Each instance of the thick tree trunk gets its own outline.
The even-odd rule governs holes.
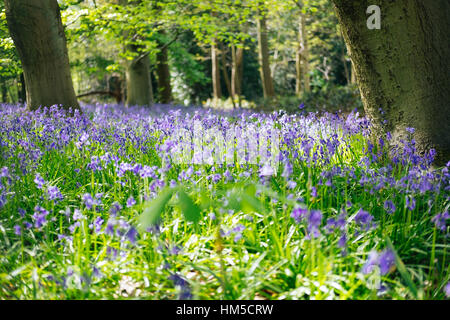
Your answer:
[[[222,96],[220,81],[220,70],[218,52],[215,42],[211,46],[212,71],[212,77],[213,95],[213,99],[216,100],[221,98]]]
[[[151,106],[153,103],[153,93],[151,81],[150,66],[150,62],[149,57],[145,55],[144,57],[138,58],[128,63],[126,71],[127,93],[127,106]],[[131,49],[136,51],[136,48]]]
[[[157,67],[156,72],[157,74],[158,92],[160,102],[165,104],[169,103],[173,101],[171,83],[170,71],[168,61],[168,47],[161,43],[161,49],[157,56]]]
[[[65,35],[61,19],[60,11],[57,0],[5,0],[5,4],[7,21],[11,36],[17,49],[23,67],[26,86],[27,104],[30,109],[36,109],[42,106],[61,105],[65,108],[79,108],[72,82]]]
[[[244,49],[242,48],[237,48],[233,45],[231,49],[232,49],[232,61],[231,84],[231,90],[233,98],[241,95],[242,91],[243,66]]]
[[[270,70],[269,57],[268,38],[267,33],[266,18],[262,15],[257,21],[258,47],[259,54],[260,72],[263,88],[264,98],[271,98],[275,96],[274,88]]]
[[[368,16],[365,11],[374,1],[333,0],[349,51],[356,70],[356,74],[366,112],[372,121],[375,136],[387,131],[391,132],[396,143],[404,136],[406,127],[415,127],[414,136],[417,148],[421,153],[434,147],[437,152],[437,163],[442,164],[450,159],[450,92],[449,88],[450,78],[450,32],[450,2],[446,0],[420,1],[401,1],[381,0],[375,1],[381,9],[381,30],[369,30],[366,23]],[[387,124],[383,126],[383,120],[387,120]]]

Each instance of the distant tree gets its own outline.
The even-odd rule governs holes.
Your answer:
[[[260,70],[261,79],[263,86],[263,92],[265,98],[271,98],[275,96],[274,86],[270,70],[269,53],[268,33],[266,21],[266,9],[262,3],[259,13],[259,17],[257,19],[258,50],[259,54]]]
[[[411,127],[415,128],[414,136],[418,151],[423,153],[433,147],[437,152],[437,163],[442,164],[450,159],[450,43],[450,2],[446,0],[420,1],[402,1],[380,0],[375,1],[333,0],[347,46],[356,71],[356,75],[365,109],[373,124],[375,138],[386,132],[391,132],[394,143],[398,143],[405,135],[406,128]],[[370,15],[366,13],[369,5],[377,4],[381,9],[381,29],[369,29],[366,22]]]
[[[31,109],[35,109],[41,106],[61,105],[65,108],[79,108],[73,87],[66,44],[66,39],[61,19],[60,11],[57,0],[5,0],[6,17],[10,33],[21,61],[26,86],[27,106]]]

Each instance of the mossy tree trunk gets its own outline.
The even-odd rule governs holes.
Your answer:
[[[6,17],[10,33],[18,52],[23,69],[28,109],[34,110],[42,106],[51,106],[57,104],[67,109],[72,108],[72,110],[79,108],[72,82],[65,35],[57,0],[5,0]]]
[[[386,132],[391,132],[395,145],[405,136],[405,128],[410,127],[415,128],[414,136],[418,151],[423,153],[432,148],[437,150],[437,163],[442,164],[450,159],[450,92],[449,88],[450,78],[450,18],[450,2],[445,0],[421,1],[417,0],[405,1],[379,0],[375,1],[333,0],[347,46],[354,66],[366,113],[372,122],[374,136],[378,137]],[[370,30],[367,26],[369,15],[365,13],[369,6],[375,4],[381,8],[381,29]]]

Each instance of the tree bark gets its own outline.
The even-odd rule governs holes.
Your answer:
[[[306,29],[306,18],[304,14],[300,12],[300,21],[299,34],[302,47],[301,61],[304,89],[305,93],[310,91],[309,58],[309,48]]]
[[[216,100],[221,98],[222,96],[220,81],[220,70],[218,52],[216,45],[214,42],[211,46],[212,71],[212,77],[213,95],[213,99]]]
[[[159,98],[161,103],[167,104],[173,101],[171,83],[170,71],[168,61],[168,47],[161,43],[161,48],[157,55],[157,70],[156,68],[158,88]]]
[[[378,136],[386,131],[391,132],[394,142],[398,143],[405,134],[406,127],[415,127],[414,137],[418,151],[423,153],[433,147],[437,152],[436,164],[443,164],[450,159],[450,92],[449,88],[450,78],[450,32],[450,19],[450,2],[446,0],[420,1],[402,1],[380,0],[376,1],[381,9],[381,30],[368,30],[366,23],[368,16],[365,11],[374,1],[333,0],[351,58],[355,66],[357,79],[360,89],[366,113],[372,122],[374,135]],[[387,120],[387,124],[383,125],[383,120]]]
[[[148,55],[141,58],[137,58],[133,60],[127,64],[126,72],[127,92],[127,106],[151,106],[153,103],[153,92],[151,80],[150,67],[150,61]],[[137,46],[132,46],[128,48],[133,52],[137,52]]]
[[[79,109],[72,81],[65,36],[57,0],[5,0],[6,17],[10,33],[18,52],[23,68],[26,87],[27,105],[29,109],[33,110],[43,106],[61,105],[65,109]]]
[[[267,32],[266,19],[264,16],[260,16],[257,21],[258,48],[259,53],[260,73],[261,78],[263,87],[264,98],[271,98],[275,96],[274,88],[270,70],[269,55],[268,41]]]
[[[243,64],[244,50],[245,49],[237,47],[239,48],[236,48],[233,44],[232,46],[232,61],[231,84],[231,90],[233,98],[237,95],[238,96],[240,96],[242,92]]]

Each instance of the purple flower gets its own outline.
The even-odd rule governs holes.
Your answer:
[[[48,197],[50,201],[57,200],[61,200],[64,198],[59,189],[55,186],[48,186],[47,191]]]
[[[131,227],[126,234],[127,239],[133,244],[135,244],[137,240],[137,236],[138,234],[137,230],[133,227]]]
[[[16,235],[20,236],[21,234],[21,227],[19,225],[15,225],[14,227],[14,231],[15,235]]]
[[[298,184],[294,181],[291,180],[287,182],[287,185],[288,189],[294,189],[297,185]]]
[[[311,196],[313,197],[317,197],[317,190],[314,186],[312,187],[311,188]]]
[[[347,237],[345,233],[344,232],[340,238],[339,237],[338,243],[338,247],[344,249],[346,247],[347,243]]]
[[[294,209],[291,214],[291,217],[295,219],[296,223],[301,223],[302,221],[306,216],[308,212],[308,209],[300,208],[302,207],[298,207]]]
[[[127,201],[126,207],[127,206],[129,208],[133,207],[136,203],[135,198],[134,200],[133,196],[130,196]]]
[[[358,212],[355,217],[355,221],[358,225],[366,230],[370,229],[370,228],[372,225],[372,221],[374,218],[373,216],[366,211],[365,211],[361,208]]]
[[[416,201],[414,197],[410,196],[407,196],[406,199],[406,208],[411,211],[413,211],[414,210],[416,205]]]
[[[87,209],[91,210],[94,204],[94,200],[91,195],[92,194],[86,193],[82,196],[82,198],[83,202]]]
[[[74,221],[81,220],[85,218],[81,211],[79,209],[75,209],[73,215],[73,217]]]
[[[97,217],[94,222],[94,229],[96,233],[100,232],[101,229],[104,221],[101,217]]]
[[[447,209],[447,211],[440,213],[436,215],[432,218],[432,222],[435,224],[436,228],[444,232],[446,229],[446,223],[449,218],[450,220],[450,216]]]
[[[45,186],[45,181],[38,172],[37,174],[36,172],[36,175],[34,181],[35,182],[38,189],[43,189],[44,184]]]
[[[115,202],[111,205],[110,212],[113,216],[117,215],[117,214],[122,208],[122,206],[117,201]]]
[[[270,163],[265,163],[263,167],[260,170],[260,176],[264,177],[265,176],[272,176],[274,174],[274,170],[273,169],[269,164]]]
[[[308,217],[308,228],[309,236],[311,236],[311,235],[315,238],[319,236],[320,236],[319,228],[321,224],[322,220],[322,214],[320,210],[311,210],[311,211]]]
[[[8,167],[4,166],[6,167],[2,167],[0,170],[0,178],[3,177],[8,177],[10,176]]]
[[[395,265],[395,256],[392,250],[389,249],[385,249],[379,256],[379,260],[378,262],[379,266],[381,275],[385,275],[391,271]]]
[[[19,207],[18,212],[22,218],[25,217],[26,213],[26,211],[24,209],[20,208]]]
[[[113,219],[109,219],[107,223],[106,229],[105,230],[105,234],[112,236],[114,236],[114,231],[116,223],[117,222]]]
[[[49,213],[47,210],[39,206],[36,206],[34,210],[33,218],[35,222],[34,223],[35,228],[39,229],[47,222],[46,217]]]
[[[77,226],[78,227],[81,225],[80,222],[76,221],[78,222],[76,222],[70,226],[69,225],[69,230],[72,234],[75,230]]]
[[[384,208],[388,214],[393,214],[395,212],[396,208],[394,204],[391,200],[386,200],[384,203]]]
[[[368,274],[372,272],[375,267],[378,266],[378,262],[379,256],[377,252],[375,251],[371,251],[369,254],[368,258],[362,269],[362,273],[364,274]]]
[[[447,298],[450,298],[450,280],[444,287],[444,292]]]

